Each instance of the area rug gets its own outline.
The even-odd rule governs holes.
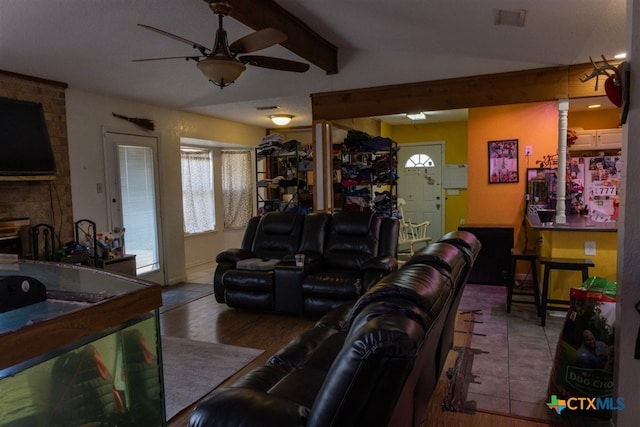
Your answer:
[[[442,406],[444,410],[455,412],[459,412],[474,413],[476,409],[476,401],[466,401],[469,384],[475,380],[471,370],[472,368],[474,355],[481,351],[470,347],[473,334],[473,327],[475,320],[476,310],[468,311],[463,311],[459,310],[456,317],[454,344],[453,350],[457,353],[456,364],[448,370],[447,375],[450,380],[449,390],[443,401]]]
[[[168,336],[162,336],[162,353],[164,372],[166,415],[168,421],[185,408],[196,402],[216,387],[263,353],[263,350],[211,343]]]
[[[162,292],[163,305],[159,308],[161,313],[186,304],[209,295],[213,294],[213,286],[209,284],[191,283],[187,282],[167,287],[163,287]]]

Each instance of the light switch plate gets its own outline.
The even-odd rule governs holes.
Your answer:
[[[596,254],[596,242],[594,241],[585,241],[585,249],[584,251],[585,255],[590,256],[595,256]]]

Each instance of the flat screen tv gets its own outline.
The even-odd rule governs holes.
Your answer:
[[[26,179],[53,179],[56,174],[56,165],[43,110],[42,104],[38,103],[0,97],[0,180],[25,178]]]

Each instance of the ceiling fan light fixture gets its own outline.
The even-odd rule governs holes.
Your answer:
[[[198,62],[197,65],[198,69],[212,82],[221,88],[223,88],[235,82],[235,81],[242,73],[246,69],[245,65],[235,60],[224,58],[209,57]]]
[[[293,115],[281,114],[275,114],[269,116],[273,123],[279,126],[283,126],[289,124],[294,116]]]

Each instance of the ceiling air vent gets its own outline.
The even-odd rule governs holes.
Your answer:
[[[497,25],[513,26],[520,27],[524,27],[526,15],[527,11],[523,9],[510,10],[494,9],[494,24]]]

